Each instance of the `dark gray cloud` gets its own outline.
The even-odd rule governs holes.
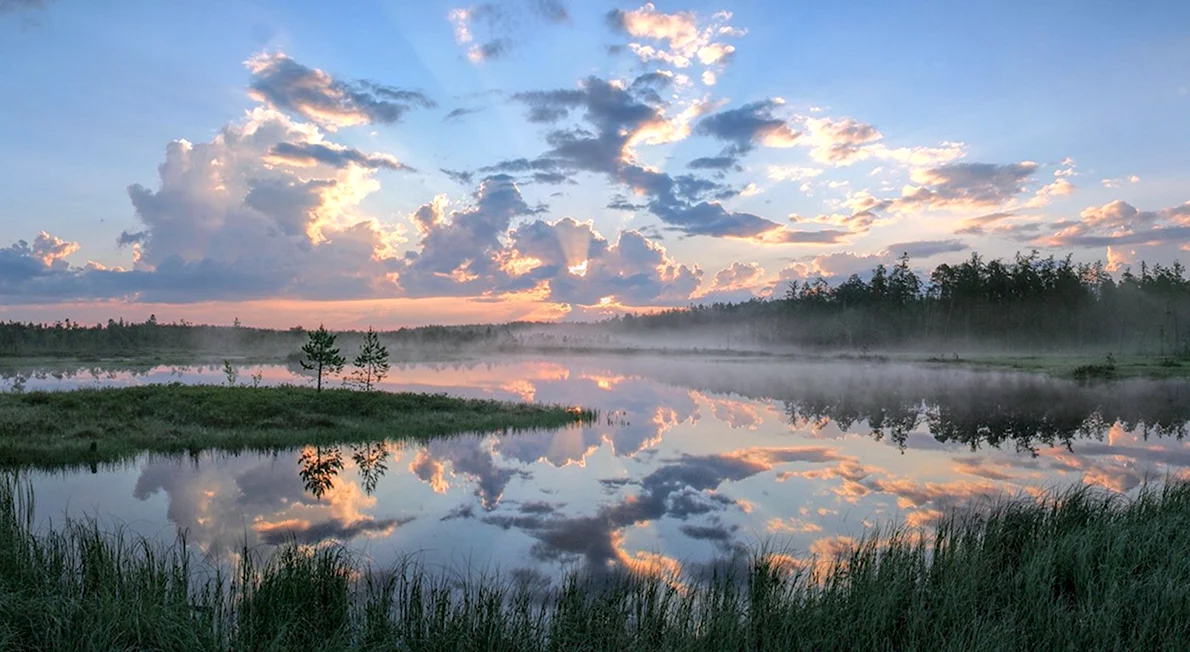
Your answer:
[[[911,179],[920,185],[907,191],[895,201],[895,206],[904,209],[921,209],[925,210],[956,209],[967,210],[1000,206],[1026,190],[1025,184],[1030,180],[1039,167],[1033,161],[1001,165],[982,163],[956,163],[912,172]]]
[[[413,521],[415,517],[407,517],[399,519],[395,518],[379,520],[365,519],[349,523],[336,519],[311,524],[307,523],[291,523],[281,527],[263,529],[260,534],[262,542],[269,545],[282,545],[292,541],[301,544],[313,544],[329,540],[345,542],[365,533],[385,532]]]
[[[523,514],[535,514],[539,515],[548,514],[554,514],[557,510],[557,506],[548,502],[534,501],[530,501],[521,504],[518,508],[518,511]]]
[[[693,169],[727,170],[732,169],[740,170],[737,157],[728,155],[721,155],[712,157],[702,157],[691,160],[687,165],[688,168]]]
[[[626,527],[669,517],[684,521],[699,516],[723,511],[736,505],[736,501],[719,491],[724,483],[737,482],[770,470],[777,464],[796,462],[823,463],[840,460],[839,453],[827,448],[808,447],[784,449],[754,449],[745,454],[729,454],[681,457],[660,467],[639,482],[640,493],[602,508],[593,516],[567,517],[536,515],[498,516],[485,519],[489,523],[507,528],[515,527],[538,539],[530,551],[539,559],[549,561],[583,559],[587,571],[600,572],[608,570],[625,555],[618,547],[618,531]],[[734,528],[727,528],[713,521],[711,525],[685,524],[680,531],[696,539],[712,541],[719,545],[729,545]],[[614,478],[604,484],[631,484]]]
[[[268,54],[262,53],[249,60],[247,64],[252,74],[249,93],[256,99],[266,102],[280,110],[298,114],[318,122],[329,128],[371,123],[391,124],[401,120],[413,107],[434,108],[436,103],[420,92],[388,86],[365,80],[358,81],[335,79],[323,71],[307,67],[280,53]]]
[[[555,185],[567,183],[572,185],[577,183],[568,176],[562,173],[556,172],[534,172],[531,179],[537,183]]]
[[[520,158],[503,160],[496,163],[480,167],[478,171],[484,173],[507,173],[511,174],[535,171],[552,172],[560,170],[560,162],[549,158],[541,158],[533,159]]]
[[[449,12],[448,16],[454,25],[456,41],[467,46],[467,57],[475,64],[507,56],[524,40],[540,28],[540,24],[557,25],[570,23],[570,15],[565,0],[503,0],[499,2],[485,2]],[[479,32],[485,37],[476,44],[474,36]]]
[[[889,244],[886,250],[890,255],[897,256],[905,254],[914,259],[928,258],[940,254],[964,251],[969,248],[967,244],[959,240],[952,239],[948,240],[914,241]]]
[[[516,93],[512,96],[512,100],[524,103],[530,110],[528,118],[531,122],[542,123],[552,123],[569,116],[569,112],[583,104],[586,98],[584,91],[574,90],[555,90],[553,91],[529,91]]]
[[[447,175],[452,180],[461,185],[471,185],[474,176],[474,172],[453,170],[445,168],[440,168],[440,171]]]
[[[674,176],[634,164],[628,148],[635,137],[649,129],[662,129],[669,124],[661,106],[651,106],[632,88],[651,90],[658,78],[625,88],[594,76],[586,78],[580,88],[518,93],[512,98],[528,107],[529,121],[552,123],[565,119],[581,109],[588,128],[563,128],[550,131],[545,139],[552,148],[538,159],[560,169],[604,174],[648,198],[643,205],[667,226],[686,235],[746,238],[777,244],[840,242],[849,234],[841,231],[792,231],[772,221],[753,214],[730,211],[717,202],[736,196],[739,191],[712,180],[689,175]],[[724,156],[733,157],[740,148],[750,148],[753,142],[780,145],[791,143],[797,137],[784,122],[768,116],[776,101],[767,101],[749,105],[737,113],[725,112],[699,123],[702,130],[732,142]]]
[[[353,148],[332,146],[324,143],[300,143],[282,142],[274,146],[270,152],[271,158],[292,164],[306,166],[321,163],[337,168],[345,168],[351,163],[365,168],[413,171],[411,167],[398,161],[392,156],[381,154],[368,154]]]
[[[642,204],[636,204],[632,203],[622,196],[616,196],[606,205],[606,208],[614,210],[637,211],[646,208],[646,206]]]
[[[451,510],[439,520],[442,521],[446,521],[458,519],[470,519],[475,518],[474,505],[467,504],[469,505],[462,505]]]
[[[729,148],[723,156],[739,156],[751,151],[757,144],[769,144],[775,146],[791,146],[799,139],[801,134],[792,128],[783,120],[774,116],[772,111],[781,104],[773,100],[764,100],[747,104],[738,108],[726,110],[704,117],[696,124],[695,133],[704,134],[729,143]]]
[[[483,60],[490,60],[502,58],[509,54],[512,44],[508,39],[498,38],[483,43],[473,47],[471,51],[477,57]]]
[[[1132,233],[1116,235],[1060,235],[1050,238],[1046,241],[1052,246],[1071,246],[1098,247],[1128,245],[1145,245],[1184,244],[1190,241],[1190,226],[1171,226],[1151,229]]]
[[[488,107],[462,107],[451,110],[444,118],[444,121],[456,120],[464,116],[480,112],[486,109]]]
[[[679,529],[683,534],[692,539],[699,540],[705,540],[720,543],[726,543],[732,540],[739,527],[734,525],[729,527],[721,524],[709,525],[711,526],[689,525],[683,525]]]
[[[665,105],[665,101],[659,93],[673,85],[673,77],[671,73],[655,72],[649,72],[636,77],[631,84],[631,88],[643,102],[653,105]]]

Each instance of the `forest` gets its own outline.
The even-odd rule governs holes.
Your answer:
[[[1102,263],[1075,264],[1070,256],[1042,258],[1035,252],[1010,260],[985,260],[976,253],[959,265],[938,265],[926,280],[915,273],[907,256],[890,268],[878,264],[867,280],[856,274],[833,286],[824,279],[790,282],[782,298],[694,306],[643,316],[624,316],[613,327],[622,332],[721,331],[739,341],[763,344],[862,350],[944,347],[1034,351],[1073,350],[1171,356],[1190,353],[1190,283],[1180,262],[1167,266],[1140,263],[1138,270],[1125,269],[1115,278]]]

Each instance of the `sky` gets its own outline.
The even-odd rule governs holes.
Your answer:
[[[92,3],[79,0],[0,0],[0,320],[95,322],[146,318],[283,327],[316,320],[339,327],[599,319],[616,313],[781,295],[791,280],[821,277],[836,282],[907,254],[920,274],[970,256],[1009,257],[1033,250],[1123,268],[1190,257],[1190,3],[1081,1],[747,3],[503,0],[475,3],[362,0],[350,3],[275,0]]]

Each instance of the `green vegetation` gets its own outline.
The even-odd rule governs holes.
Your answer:
[[[143,451],[194,453],[210,447],[227,450],[284,448],[296,446],[425,438],[463,433],[559,427],[595,417],[592,413],[568,407],[521,404],[410,393],[364,393],[341,389],[317,390],[295,386],[265,387],[187,386],[176,384],[119,388],[85,389],[61,392],[0,393],[0,466],[24,465],[46,467],[116,461]]]
[[[346,380],[346,383],[355,385],[366,391],[371,391],[376,383],[381,382],[390,370],[389,355],[386,347],[381,344],[378,335],[373,329],[369,328],[357,356],[353,361],[354,370]]]
[[[339,348],[335,347],[336,336],[327,331],[325,327],[320,325],[319,329],[308,332],[309,340],[301,349],[304,356],[300,361],[301,368],[314,372],[316,380],[316,391],[321,393],[324,376],[337,374],[341,372],[347,359],[342,356]]]
[[[891,360],[918,361],[978,369],[1014,371],[1045,374],[1053,377],[1080,380],[1107,380],[1133,378],[1181,378],[1190,377],[1190,359],[1183,357],[1169,357],[1134,355],[1054,355],[1011,355],[931,356],[923,359],[909,356],[890,356]]]
[[[1161,358],[1190,356],[1190,281],[1180,263],[1169,266],[1140,264],[1139,275],[1128,269],[1115,278],[1100,264],[1074,264],[1071,259],[1042,258],[1035,253],[1017,256],[1014,261],[986,260],[974,254],[962,264],[937,266],[926,280],[917,276],[904,256],[891,270],[879,264],[866,279],[856,274],[834,286],[823,279],[792,282],[782,299],[706,305],[622,319],[608,326],[614,333],[715,335],[720,343],[731,341],[767,349],[778,346],[856,350],[924,350],[933,349],[1000,351],[1011,355],[1028,351],[1136,354]]]
[[[1186,483],[1144,490],[1133,500],[1082,488],[1036,502],[1029,498],[1003,502],[987,510],[951,514],[938,523],[934,536],[897,527],[862,542],[836,559],[796,563],[792,557],[757,551],[748,559],[726,564],[708,581],[620,574],[569,577],[548,587],[491,576],[461,580],[406,561],[389,570],[367,568],[338,546],[283,546],[266,559],[247,549],[230,571],[198,566],[180,541],[171,547],[102,532],[95,523],[69,523],[56,532],[34,533],[28,493],[7,480],[0,483],[0,649],[46,649],[603,650],[782,650],[901,649],[928,650],[1181,649],[1190,623],[1190,491]]]

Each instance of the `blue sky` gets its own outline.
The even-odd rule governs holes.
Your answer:
[[[277,325],[320,307],[338,314],[342,325],[592,318],[622,310],[767,295],[789,280],[821,275],[836,279],[910,252],[921,271],[970,255],[1005,256],[1032,249],[1122,267],[1140,259],[1171,263],[1190,249],[1190,5],[1181,2],[789,3],[634,3],[503,0],[475,3],[358,2],[350,7],[314,2],[121,2],[0,0],[0,169],[0,318],[92,320],[154,313],[215,322],[233,313],[250,323]]]

